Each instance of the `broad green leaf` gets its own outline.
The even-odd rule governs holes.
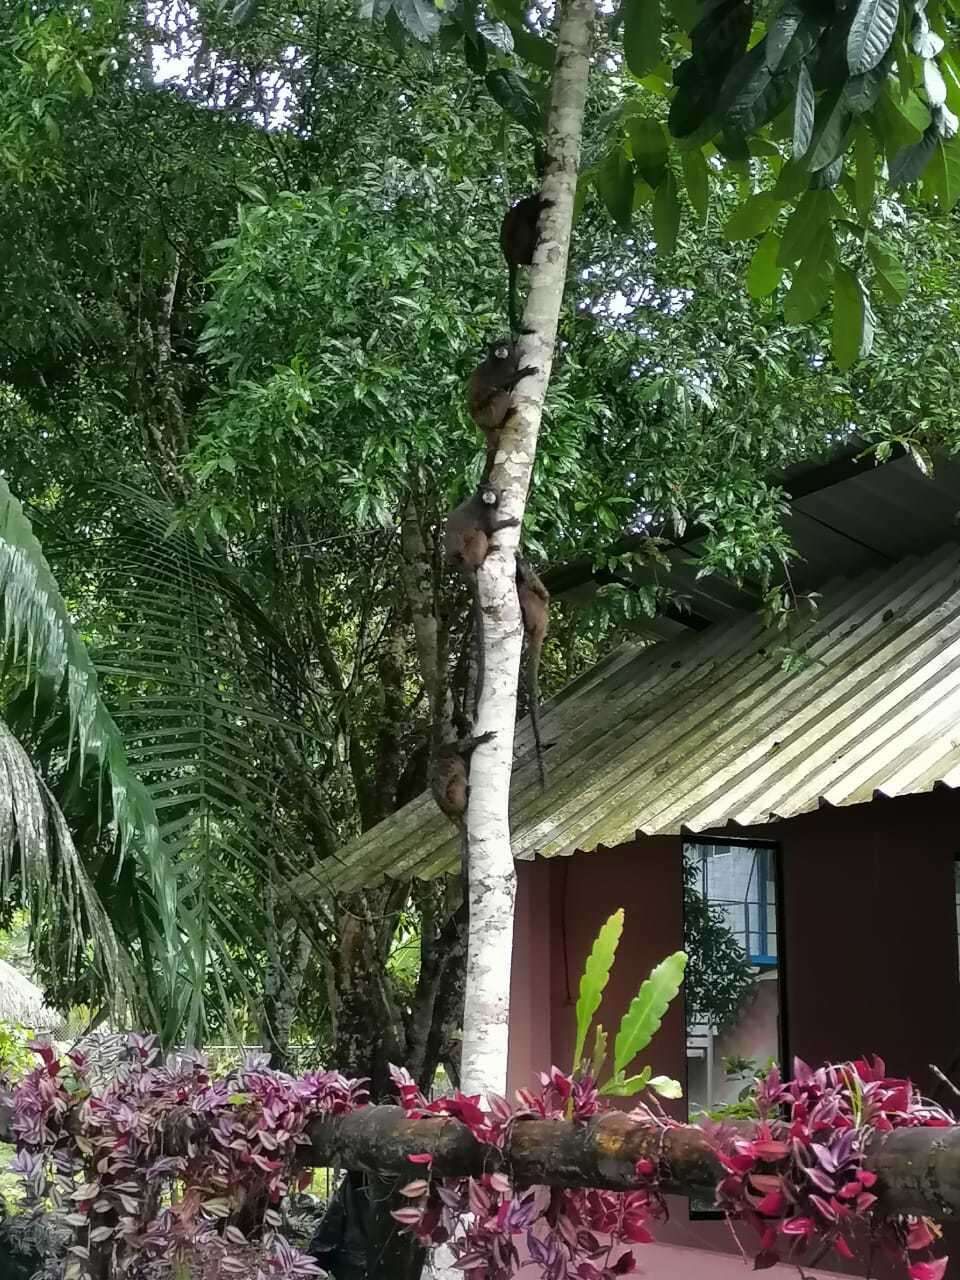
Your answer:
[[[678,951],[657,965],[643,984],[623,1018],[615,1039],[614,1054],[614,1073],[622,1073],[640,1051],[647,1046],[660,1026],[663,1015],[680,990],[687,959],[685,952]]]
[[[945,144],[939,137],[931,161],[923,175],[922,188],[924,199],[935,201],[941,212],[949,212],[956,204],[960,195],[960,141],[956,138]]]
[[[625,1077],[621,1074],[612,1076],[599,1090],[600,1095],[613,1096],[630,1096],[649,1086],[651,1075],[651,1069],[648,1065],[641,1073],[630,1077]]]
[[[681,161],[688,198],[701,223],[706,221],[709,205],[709,177],[707,164],[701,148],[692,148],[681,153]]]
[[[832,352],[835,362],[842,371],[848,370],[856,361],[860,352],[863,327],[863,299],[859,283],[855,275],[848,268],[840,266],[835,271],[832,337]]]
[[[758,299],[768,296],[775,291],[782,277],[782,267],[777,263],[780,247],[780,239],[774,232],[768,232],[760,242],[751,260],[747,275],[747,288],[750,296]]]
[[[799,71],[795,102],[793,128],[793,154],[795,159],[801,158],[808,150],[812,142],[815,116],[815,98],[813,84],[806,64],[802,63]]]
[[[851,128],[853,116],[842,96],[842,90],[834,90],[824,95],[817,107],[813,140],[805,157],[806,167],[813,172],[831,164],[845,149]]]
[[[764,60],[768,70],[775,71],[782,60],[804,17],[803,10],[794,4],[787,3],[780,8],[769,27],[764,42]]]
[[[781,266],[789,266],[806,255],[824,223],[836,216],[842,216],[842,208],[834,194],[826,190],[812,190],[806,192],[788,220],[784,229],[778,260]]]
[[[535,136],[539,136],[542,124],[542,115],[540,107],[531,91],[527,81],[515,72],[499,68],[486,73],[485,82],[491,95],[504,111]]]
[[[268,202],[268,198],[261,188],[257,186],[253,183],[243,179],[237,179],[236,185],[252,203],[265,206]]]
[[[857,126],[854,142],[854,156],[855,168],[854,185],[856,208],[862,222],[868,224],[871,217],[875,194],[876,168],[876,154],[873,138],[866,126],[862,124]]]
[[[662,179],[667,163],[669,142],[664,127],[661,122],[650,117],[642,116],[631,113],[625,117],[625,124],[634,163],[639,174],[651,187],[656,188]]]
[[[906,186],[916,181],[923,173],[937,149],[939,138],[936,126],[931,124],[924,133],[920,141],[902,148],[893,158],[889,165],[889,179],[892,186]]]
[[[731,214],[724,226],[723,233],[725,238],[732,241],[752,238],[763,233],[777,220],[782,204],[768,193],[759,193],[749,197],[742,205]]]
[[[909,289],[909,277],[901,262],[887,244],[870,237],[867,242],[867,252],[875,271],[876,284],[887,301],[895,306],[903,301]]]
[[[596,168],[593,178],[594,186],[614,220],[624,229],[629,228],[633,207],[634,181],[633,171],[622,147],[618,144],[612,148]]]
[[[640,78],[651,72],[661,61],[660,39],[661,35],[661,6],[658,0],[655,4],[648,0],[623,0],[621,11],[623,16],[623,42],[624,54],[628,69],[635,77]]]
[[[441,12],[431,0],[393,0],[393,7],[408,31],[421,43],[429,43],[439,30],[442,16]]]
[[[680,1099],[683,1095],[682,1087],[679,1081],[666,1076],[656,1076],[649,1081],[649,1087],[655,1092],[666,1099]]]
[[[534,36],[525,30],[511,27],[515,51],[524,61],[548,71],[552,71],[556,61],[556,46],[549,40]]]
[[[819,228],[814,240],[794,275],[792,283],[784,300],[784,316],[788,324],[805,324],[812,320],[823,308],[829,297],[832,283],[835,257],[835,242],[832,227],[828,224]]]
[[[572,1071],[578,1072],[588,1032],[602,999],[603,992],[606,987],[624,925],[624,912],[622,908],[612,914],[601,928],[590,952],[580,982],[576,1011],[576,1041]]]
[[[876,67],[888,50],[896,30],[900,7],[899,0],[860,0],[852,22],[847,40],[847,61],[851,75],[860,75]]]
[[[665,177],[656,190],[653,207],[653,226],[658,256],[667,256],[675,251],[681,216],[681,209],[678,197],[677,184],[672,170],[668,169]]]

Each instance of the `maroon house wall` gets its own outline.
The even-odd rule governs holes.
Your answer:
[[[781,855],[783,935],[780,940],[788,1052],[815,1063],[880,1052],[892,1073],[909,1074],[925,1093],[935,1089],[928,1063],[948,1069],[960,1058],[960,976],[954,894],[954,857],[960,853],[960,794],[945,790],[840,809],[829,808],[765,826],[714,833],[719,838],[776,840]],[[576,988],[586,955],[600,925],[619,905],[625,908],[626,924],[613,974],[599,1016],[605,1027],[613,1029],[644,976],[659,959],[682,946],[681,837],[656,837],[588,854],[519,864],[509,1072],[511,1089],[536,1081],[536,1073],[553,1063],[568,1070],[573,1043]],[[677,1201],[657,1237],[667,1243],[733,1251],[737,1247],[724,1223],[690,1222],[685,1201]],[[657,1072],[684,1078],[685,1042],[682,1011],[677,1002],[645,1056]],[[960,1280],[960,1235],[951,1244],[950,1280]]]

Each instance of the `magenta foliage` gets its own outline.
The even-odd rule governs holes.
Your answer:
[[[60,1062],[48,1046],[34,1045],[42,1064],[14,1090],[15,1167],[36,1196],[51,1195],[75,1233],[67,1270],[71,1280],[117,1273],[139,1273],[150,1260],[191,1260],[195,1275],[264,1280],[310,1280],[320,1269],[280,1235],[279,1200],[307,1180],[297,1157],[313,1118],[349,1112],[366,1103],[365,1085],[330,1072],[293,1079],[252,1058],[225,1079],[212,1079],[201,1056],[182,1056],[160,1064],[153,1040],[130,1037],[130,1060],[106,1086],[95,1090],[87,1064],[79,1053]],[[831,1251],[851,1257],[857,1225],[904,1260],[910,1280],[942,1280],[947,1259],[934,1257],[939,1233],[934,1223],[918,1218],[883,1219],[876,1213],[876,1178],[864,1165],[871,1137],[904,1126],[948,1126],[955,1122],[947,1112],[921,1099],[908,1081],[887,1078],[883,1062],[853,1062],[812,1070],[799,1060],[788,1082],[774,1069],[754,1085],[755,1120],[734,1127],[706,1122],[701,1130],[725,1172],[717,1190],[717,1204],[733,1219],[746,1221],[757,1233],[756,1269],[771,1267],[779,1260],[814,1263]],[[410,1157],[412,1177],[399,1191],[403,1204],[392,1216],[427,1246],[449,1245],[458,1267],[480,1280],[509,1280],[525,1253],[545,1280],[612,1280],[637,1271],[633,1246],[651,1241],[650,1225],[665,1213],[658,1182],[667,1171],[650,1158],[637,1162],[642,1185],[633,1192],[514,1186],[508,1173],[494,1170],[479,1177],[435,1178],[426,1153]],[[483,1144],[502,1149],[513,1124],[531,1118],[568,1118],[583,1124],[602,1107],[593,1080],[573,1078],[553,1068],[541,1078],[540,1091],[519,1091],[515,1105],[494,1094],[485,1100],[460,1093],[427,1102],[406,1070],[391,1072],[402,1106],[409,1117],[454,1116]],[[633,1118],[661,1135],[678,1124],[655,1106],[634,1108]],[[178,1195],[167,1205],[162,1197],[175,1183]]]
[[[718,1187],[717,1204],[733,1219],[744,1219],[756,1229],[761,1243],[753,1261],[756,1269],[771,1267],[779,1260],[816,1261],[831,1249],[842,1257],[852,1257],[852,1231],[859,1224],[904,1260],[910,1280],[942,1280],[947,1259],[927,1257],[936,1243],[937,1226],[923,1218],[882,1219],[874,1212],[876,1176],[864,1168],[864,1155],[872,1135],[905,1126],[948,1126],[955,1122],[947,1112],[922,1100],[908,1081],[887,1078],[882,1061],[856,1062],[814,1070],[797,1060],[794,1080],[784,1083],[775,1069],[756,1082],[754,1099],[758,1120],[737,1128],[709,1123],[701,1128],[727,1174]],[[402,1190],[409,1203],[393,1215],[426,1244],[448,1244],[461,1268],[481,1280],[506,1280],[515,1273],[521,1239],[545,1280],[610,1280],[637,1270],[631,1246],[651,1241],[650,1222],[663,1215],[656,1163],[645,1158],[635,1171],[648,1185],[633,1193],[536,1187],[516,1192],[508,1176],[500,1171],[478,1178],[414,1179]],[[518,1092],[516,1107],[493,1095],[485,1111],[478,1098],[459,1094],[427,1104],[406,1072],[393,1070],[403,1106],[411,1117],[441,1114],[456,1116],[482,1141],[501,1147],[511,1124],[525,1117],[566,1117],[572,1099],[572,1119],[582,1121],[597,1113],[600,1102],[591,1079],[576,1080],[554,1069],[541,1077],[541,1093]],[[631,1113],[639,1122],[665,1131],[678,1123],[642,1105]],[[430,1156],[412,1157],[414,1163],[429,1166]]]
[[[877,1240],[905,1260],[911,1280],[938,1280],[945,1270],[946,1259],[911,1260],[911,1256],[932,1249],[937,1228],[922,1218],[881,1219],[874,1213],[876,1176],[864,1168],[864,1156],[872,1136],[903,1127],[944,1127],[956,1123],[948,1112],[920,1098],[909,1081],[887,1077],[884,1063],[876,1058],[871,1062],[860,1060],[814,1070],[795,1059],[793,1080],[783,1082],[775,1069],[758,1083],[755,1099],[759,1118],[748,1136],[717,1130],[711,1140],[727,1173],[717,1188],[717,1206],[750,1223],[761,1240],[754,1269],[770,1268],[780,1259],[803,1260],[833,1250],[841,1257],[853,1257],[853,1233],[858,1224],[866,1223]]]
[[[392,1215],[427,1245],[448,1244],[459,1267],[478,1280],[510,1280],[520,1263],[519,1243],[525,1244],[529,1261],[539,1264],[544,1280],[611,1280],[636,1271],[636,1261],[630,1246],[653,1240],[647,1224],[665,1213],[663,1203],[651,1179],[651,1188],[622,1194],[597,1190],[535,1187],[516,1192],[507,1173],[496,1171],[477,1178],[429,1179],[430,1156],[411,1156],[411,1163],[423,1166],[425,1176],[414,1179],[401,1190],[409,1203]],[[512,1124],[525,1118],[565,1118],[572,1102],[571,1119],[581,1123],[597,1113],[601,1102],[591,1079],[575,1080],[554,1068],[542,1076],[540,1092],[518,1091],[517,1106],[492,1093],[485,1109],[479,1098],[456,1094],[427,1103],[407,1072],[393,1067],[392,1076],[406,1114],[412,1118],[446,1114],[460,1119],[479,1141],[501,1148]],[[662,1127],[672,1122],[642,1106],[633,1113],[642,1122]]]
[[[79,1280],[108,1273],[131,1271],[150,1260],[202,1259],[204,1271],[219,1263],[222,1274],[296,1280],[321,1274],[319,1267],[280,1236],[279,1202],[287,1191],[310,1181],[297,1157],[310,1121],[319,1116],[341,1114],[365,1103],[365,1084],[329,1072],[296,1079],[268,1068],[264,1057],[254,1056],[224,1079],[212,1079],[201,1056],[182,1055],[161,1063],[153,1039],[130,1036],[128,1060],[105,1087],[93,1090],[87,1060],[78,1052],[61,1061],[48,1045],[32,1045],[42,1063],[14,1089],[12,1123],[18,1151],[13,1166],[36,1196],[49,1195],[75,1233],[66,1274]],[[169,1205],[161,1203],[174,1184],[178,1192]],[[164,1152],[169,1143],[178,1154]]]

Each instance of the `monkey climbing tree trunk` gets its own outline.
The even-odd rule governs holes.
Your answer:
[[[519,541],[518,527],[498,532],[493,550],[478,573],[486,670],[476,732],[495,731],[493,740],[477,748],[471,760],[468,823],[470,867],[470,919],[462,1059],[462,1086],[467,1093],[505,1090],[515,875],[511,853],[508,806],[522,631],[515,577],[515,556]],[[538,372],[519,384],[514,401],[517,411],[504,426],[491,477],[502,493],[498,514],[522,520],[534,462],[544,397],[548,384],[563,293],[574,206],[595,7],[594,0],[563,0],[558,31],[558,47],[546,133],[546,171],[542,192],[552,203],[541,216],[541,235],[531,271],[523,328],[532,331],[521,338],[520,366],[534,365]]]

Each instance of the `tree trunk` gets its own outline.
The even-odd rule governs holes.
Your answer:
[[[478,576],[482,608],[485,677],[476,732],[495,731],[495,739],[475,750],[471,762],[468,820],[470,875],[470,921],[462,1061],[464,1092],[506,1091],[509,1000],[515,879],[510,843],[508,807],[522,631],[515,581],[515,553],[520,539],[519,527],[503,530]],[[588,83],[594,0],[564,0],[561,11],[556,62],[546,140],[547,162],[542,194],[554,203],[541,216],[541,238],[531,273],[523,327],[530,332],[520,340],[520,365],[534,365],[538,373],[521,383],[515,398],[517,413],[506,420],[491,479],[501,490],[500,515],[522,520],[532,471],[564,287],[578,169],[583,113]]]

